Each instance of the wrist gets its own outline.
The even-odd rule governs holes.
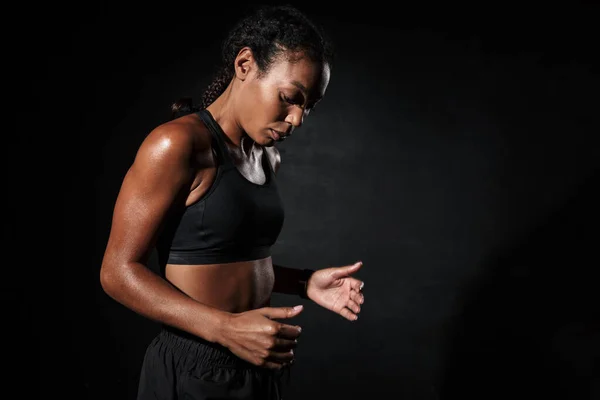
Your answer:
[[[227,347],[227,332],[230,325],[230,321],[233,314],[228,312],[223,311],[219,311],[215,316],[214,327],[212,334],[212,336],[209,340],[214,343],[218,344],[222,346]]]
[[[298,281],[298,291],[299,297],[303,298],[304,299],[308,299],[308,285],[309,281],[313,274],[314,274],[315,270],[309,269],[302,269],[300,277]]]

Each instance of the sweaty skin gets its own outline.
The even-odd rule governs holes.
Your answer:
[[[237,313],[270,305],[270,299],[274,283],[274,274],[272,260],[268,258],[249,261],[220,264],[185,265],[167,264],[165,268],[166,279],[176,287],[197,301],[224,311]],[[197,171],[193,186],[186,200],[187,207],[200,200],[213,184],[216,174],[216,168],[214,151],[211,147],[201,146],[205,150],[198,155],[198,159],[204,166]],[[237,167],[246,179],[257,184],[263,184],[265,180],[265,172],[259,158],[241,154],[242,148],[236,148],[231,145],[230,153]],[[197,115],[190,115],[181,118],[183,123],[189,124],[202,137],[200,143],[210,143],[210,133]],[[280,158],[278,150],[274,147],[265,147],[264,150],[275,172],[279,168]],[[247,139],[243,142],[250,142],[248,152],[256,151],[256,143]]]
[[[276,173],[281,161],[279,153],[274,144],[288,137],[296,127],[301,126],[303,119],[323,96],[329,80],[329,68],[302,58],[291,62],[283,60],[273,65],[268,74],[260,79],[251,79],[252,67],[252,52],[242,50],[236,62],[236,78],[223,95],[207,108],[228,137],[228,147],[238,169],[249,180],[259,184],[264,183],[265,175],[260,157],[252,157],[253,152],[264,149]],[[195,300],[225,311],[240,312],[269,305],[275,279],[271,257],[259,260],[209,265],[167,265],[165,269],[167,279],[175,286]],[[199,200],[212,184],[216,175],[215,159],[210,146],[210,133],[196,115],[188,115],[176,123],[185,123],[198,137],[200,151],[197,156],[200,166],[195,172],[195,178],[186,201],[187,206]]]
[[[271,257],[248,261],[206,265],[164,265],[165,280],[147,267],[152,250],[166,221],[184,205],[189,206],[199,201],[213,185],[217,170],[211,134],[198,115],[190,114],[162,124],[151,131],[140,145],[134,160],[124,178],[114,206],[111,228],[100,271],[101,286],[107,294],[130,309],[148,318],[190,333],[227,348],[241,358],[257,366],[279,369],[293,361],[295,347],[302,327],[277,320],[293,318],[302,311],[302,307],[269,307],[272,291],[294,294],[298,292],[299,270],[273,265]],[[242,176],[256,184],[264,184],[265,176],[260,154],[265,151],[276,175],[281,162],[279,153],[274,144],[290,135],[323,96],[328,85],[330,73],[329,65],[303,58],[301,53],[285,52],[285,56],[278,57],[265,74],[260,74],[250,48],[242,48],[235,59],[233,77],[227,88],[207,109],[223,131],[233,162]],[[364,300],[361,281],[350,277],[362,266],[362,262],[338,268],[321,268],[312,275],[306,289],[309,298],[316,303],[354,322]]]
[[[200,200],[213,183],[216,176],[216,161],[210,132],[197,114],[189,114],[158,126],[150,132],[140,146],[133,162],[124,178],[115,204],[111,229],[101,268],[101,284],[108,294],[138,313],[194,333],[211,341],[229,339],[223,325],[225,321],[231,328],[231,314],[255,309],[269,304],[271,294],[277,284],[271,258],[214,265],[165,265],[166,281],[147,269],[146,265],[163,223],[176,205],[191,205]],[[294,128],[301,126],[303,119],[323,96],[329,80],[329,66],[296,56],[293,60],[282,57],[272,64],[266,75],[260,76],[250,48],[243,48],[234,62],[234,76],[228,87],[207,109],[225,133],[227,146],[237,167],[248,179],[260,184],[264,181],[264,171],[259,157],[252,157],[256,150],[265,150],[276,174],[280,164],[280,157],[274,143],[290,135]],[[251,326],[255,321],[240,315],[238,327]],[[271,312],[283,317],[284,310]]]

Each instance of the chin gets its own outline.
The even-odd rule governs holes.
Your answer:
[[[276,141],[270,136],[266,136],[262,138],[260,139],[263,139],[259,142],[258,140],[257,143],[258,143],[262,146],[268,147],[272,147],[275,143]]]

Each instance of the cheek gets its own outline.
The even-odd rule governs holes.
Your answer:
[[[270,87],[262,87],[260,93],[260,98],[259,100],[262,107],[262,111],[266,114],[273,115],[273,114],[278,115],[281,111],[281,103],[278,90],[274,88]]]
[[[253,81],[247,88],[243,94],[243,126],[246,132],[261,132],[267,127],[276,122],[284,121],[286,111],[285,104],[281,101],[278,88],[264,81]]]

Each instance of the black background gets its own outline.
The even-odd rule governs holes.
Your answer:
[[[530,398],[592,399],[600,396],[599,370],[598,267],[598,98],[600,79],[597,67],[598,7],[594,2],[452,4],[421,3],[401,6],[373,2],[332,7],[306,3],[295,4],[324,26],[336,42],[338,55],[326,98],[291,139],[279,145],[283,160],[279,179],[288,217],[274,252],[274,261],[287,266],[318,268],[363,260],[366,302],[359,320],[353,323],[297,298],[274,294],[273,305],[307,305],[297,321],[304,328],[287,400],[344,398],[461,399],[469,393],[485,399]],[[186,95],[199,99],[218,61],[220,40],[248,5],[185,3],[87,3],[70,6],[25,4],[5,15],[8,22],[17,18],[16,28],[4,28],[7,40],[5,68],[6,87],[15,91],[7,119],[17,127],[5,130],[4,171],[9,189],[5,234],[10,240],[5,278],[7,350],[15,356],[9,369],[19,390],[31,391],[38,383],[42,395],[83,399],[133,399],[144,349],[159,327],[111,300],[99,287],[99,269],[111,222],[111,211],[123,176],[145,134],[168,117],[170,102]]]

